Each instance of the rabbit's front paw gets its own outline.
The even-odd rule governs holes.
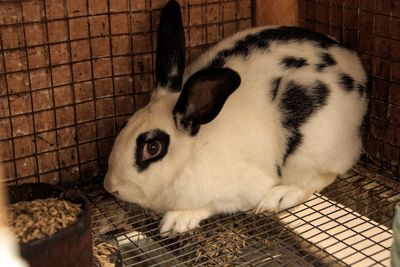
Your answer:
[[[264,197],[258,206],[255,210],[256,213],[260,213],[265,211],[278,212],[294,206],[301,203],[304,199],[305,200],[307,195],[305,191],[296,187],[290,186],[280,185],[271,188]]]
[[[160,224],[160,234],[162,237],[171,236],[189,231],[199,226],[199,223],[204,219],[205,219],[211,215],[211,212],[207,210],[184,210],[182,211],[170,211],[165,214]]]

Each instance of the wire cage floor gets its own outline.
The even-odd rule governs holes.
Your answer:
[[[111,235],[117,239],[124,266],[304,266],[390,266],[390,248],[392,241],[391,227],[395,204],[400,200],[400,188],[387,177],[369,166],[358,165],[355,169],[337,180],[320,194],[316,194],[303,204],[278,214],[245,212],[213,217],[202,223],[200,228],[192,232],[172,238],[160,238],[158,227],[161,215],[118,200],[109,195],[103,190],[101,176],[94,182],[79,184],[78,188],[87,196],[92,204],[93,228],[94,235]]]

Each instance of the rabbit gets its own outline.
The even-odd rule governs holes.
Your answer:
[[[362,128],[368,104],[367,77],[360,60],[356,53],[326,36],[303,28],[284,26],[265,26],[239,32],[227,38],[210,48],[185,69],[185,41],[179,4],[172,0],[162,9],[157,36],[156,67],[156,85],[148,105],[136,112],[117,136],[108,160],[108,170],[104,182],[105,189],[121,200],[137,203],[143,207],[164,213],[159,229],[163,236],[179,234],[198,227],[201,221],[215,214],[252,210],[256,212],[279,212],[302,202],[334,181],[337,176],[346,173],[358,160],[362,150]]]

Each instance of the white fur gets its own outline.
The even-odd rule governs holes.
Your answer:
[[[0,228],[0,266],[15,267],[28,267],[28,265],[20,256],[18,242],[13,232],[8,227],[2,226]]]
[[[359,96],[357,90],[347,93],[338,85],[338,73],[343,72],[350,74],[357,83],[366,83],[366,75],[356,54],[339,47],[323,49],[310,42],[273,42],[267,51],[256,50],[246,59],[239,57],[229,59],[224,65],[240,73],[241,85],[227,100],[221,112],[212,122],[202,126],[195,138],[176,128],[172,114],[173,107],[179,97],[179,93],[170,93],[159,87],[148,105],[134,114],[126,127],[117,138],[109,159],[109,169],[105,182],[106,189],[124,200],[138,203],[145,207],[167,212],[161,231],[183,232],[197,226],[199,221],[215,213],[224,213],[257,208],[260,212],[266,210],[276,211],[297,204],[314,192],[319,191],[334,180],[336,176],[349,170],[357,160],[361,150],[361,142],[358,130],[367,105],[367,100]],[[302,143],[282,168],[282,179],[277,176],[276,165],[280,164],[286,149],[287,132],[281,125],[282,116],[278,103],[287,82],[294,80],[302,84],[312,84],[318,79],[329,85],[330,92],[327,105],[313,114],[309,120],[300,127],[304,138]],[[140,173],[133,166],[137,135],[152,129],[161,129],[170,135],[170,143],[168,153],[161,161],[153,163],[148,169]],[[208,65],[221,49],[233,47],[236,40],[265,28],[257,28],[239,33],[221,42],[204,54],[185,70],[184,82],[194,73]],[[311,65],[297,69],[284,69],[279,64],[283,56],[305,57]],[[316,73],[314,64],[318,63],[320,52],[328,51],[339,64],[330,67],[321,73]],[[283,76],[276,101],[272,102],[270,89],[271,79]]]

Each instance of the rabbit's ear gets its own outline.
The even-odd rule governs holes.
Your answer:
[[[156,69],[156,78],[157,86],[165,88],[173,92],[180,91],[182,84],[182,80],[185,62],[185,37],[182,22],[182,18],[179,3],[174,0],[170,0],[161,11],[160,20],[157,35]]]
[[[227,68],[210,68],[199,71],[191,76],[184,85],[181,93],[173,110],[174,119],[177,126],[179,128],[189,132],[192,136],[197,133],[201,125],[211,122],[219,113],[222,109],[224,104],[227,99],[239,86],[241,82],[239,74],[231,69]]]

